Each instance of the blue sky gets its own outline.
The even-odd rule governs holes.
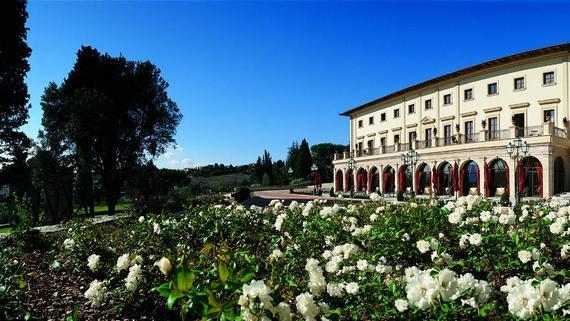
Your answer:
[[[444,2],[152,2],[89,2],[69,1],[65,2],[29,1],[28,42],[33,51],[30,60],[31,70],[27,78],[32,106],[29,124],[23,129],[34,138],[41,125],[40,96],[49,81],[61,82],[74,63],[76,50],[82,45],[90,45],[113,55],[121,54],[132,60],[150,60],[162,70],[163,76],[170,84],[169,94],[178,104],[184,116],[176,136],[178,146],[158,159],[158,166],[177,168],[215,163],[240,164],[254,162],[264,149],[269,150],[274,159],[284,159],[292,141],[306,138],[310,144],[325,142],[348,144],[348,121],[338,113],[399,89],[430,78],[490,59],[526,50],[570,41],[570,4],[566,2],[466,2],[462,1]]]

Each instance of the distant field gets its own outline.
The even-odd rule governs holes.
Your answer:
[[[218,188],[221,186],[234,186],[234,184],[240,185],[244,180],[250,181],[250,175],[239,173],[232,173],[234,174],[229,174],[217,176],[205,177],[192,177],[191,182],[193,184],[198,184],[205,188],[211,188],[213,189]]]

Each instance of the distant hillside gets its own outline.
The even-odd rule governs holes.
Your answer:
[[[210,190],[215,192],[220,191],[231,191],[236,186],[248,185],[251,184],[251,175],[242,173],[231,173],[227,174],[205,177],[199,176],[191,178],[191,185],[199,185],[203,191]]]

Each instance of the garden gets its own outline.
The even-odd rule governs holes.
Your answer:
[[[373,193],[369,201],[355,203],[339,198],[334,204],[315,201],[285,205],[276,199],[267,207],[246,207],[229,201],[203,202],[176,214],[131,211],[129,216],[103,224],[92,224],[89,219],[76,219],[66,223],[65,232],[41,234],[33,230],[17,230],[0,241],[0,306],[5,319],[100,320],[104,319],[255,320],[451,320],[473,319],[512,320],[564,320],[570,313],[570,251],[569,204],[559,199],[517,205],[513,208],[502,207],[478,196],[462,197],[451,203],[436,199],[390,204]]]

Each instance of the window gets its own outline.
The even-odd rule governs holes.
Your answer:
[[[425,101],[425,109],[432,109],[432,101],[433,100],[429,99]]]
[[[381,146],[385,146],[386,144],[386,137],[381,137],[380,140],[380,144]]]
[[[416,132],[414,131],[412,131],[408,133],[409,137],[408,137],[409,139],[410,144],[411,142],[416,140]]]
[[[554,72],[547,72],[543,73],[543,85],[550,85],[555,84]]]
[[[464,100],[472,100],[473,98],[473,89],[469,88],[471,89],[465,89],[464,92]]]
[[[451,124],[449,125],[445,125],[444,128],[444,144],[446,145],[451,144],[452,140],[452,135]]]
[[[382,121],[386,121],[386,113],[382,113],[380,116],[381,120]]]
[[[494,83],[492,83],[488,84],[488,95],[494,95],[498,93],[498,87],[496,82]]]
[[[519,77],[514,79],[514,89],[516,90],[520,90],[525,89],[525,81],[524,77]]]
[[[498,119],[497,117],[493,117],[488,119],[489,127],[489,139],[492,140],[499,139],[499,132]]]
[[[397,135],[394,135],[394,142],[395,144],[399,144],[400,142],[400,138],[399,134],[395,134]]]
[[[370,151],[374,148],[374,140],[368,140],[367,143],[368,152],[370,155]]]
[[[400,116],[400,111],[399,109],[395,109],[394,112],[394,118],[399,118]]]
[[[425,135],[426,145],[427,147],[431,147],[432,145],[432,128],[429,128],[425,129]]]
[[[374,123],[374,117],[369,117],[369,125],[373,125]]]
[[[554,110],[544,110],[543,115],[544,113],[544,122],[554,121]]]
[[[410,104],[409,106],[408,104],[408,113],[411,114],[415,113],[415,106],[414,104]]]
[[[363,126],[363,122],[364,121],[360,120],[358,122],[358,128],[362,128]]]
[[[445,95],[444,96],[444,105],[448,105],[452,103],[451,96],[451,94],[447,94]]]
[[[468,142],[472,142],[473,140],[473,121],[466,121],[465,124],[464,128],[465,132],[465,141]]]

